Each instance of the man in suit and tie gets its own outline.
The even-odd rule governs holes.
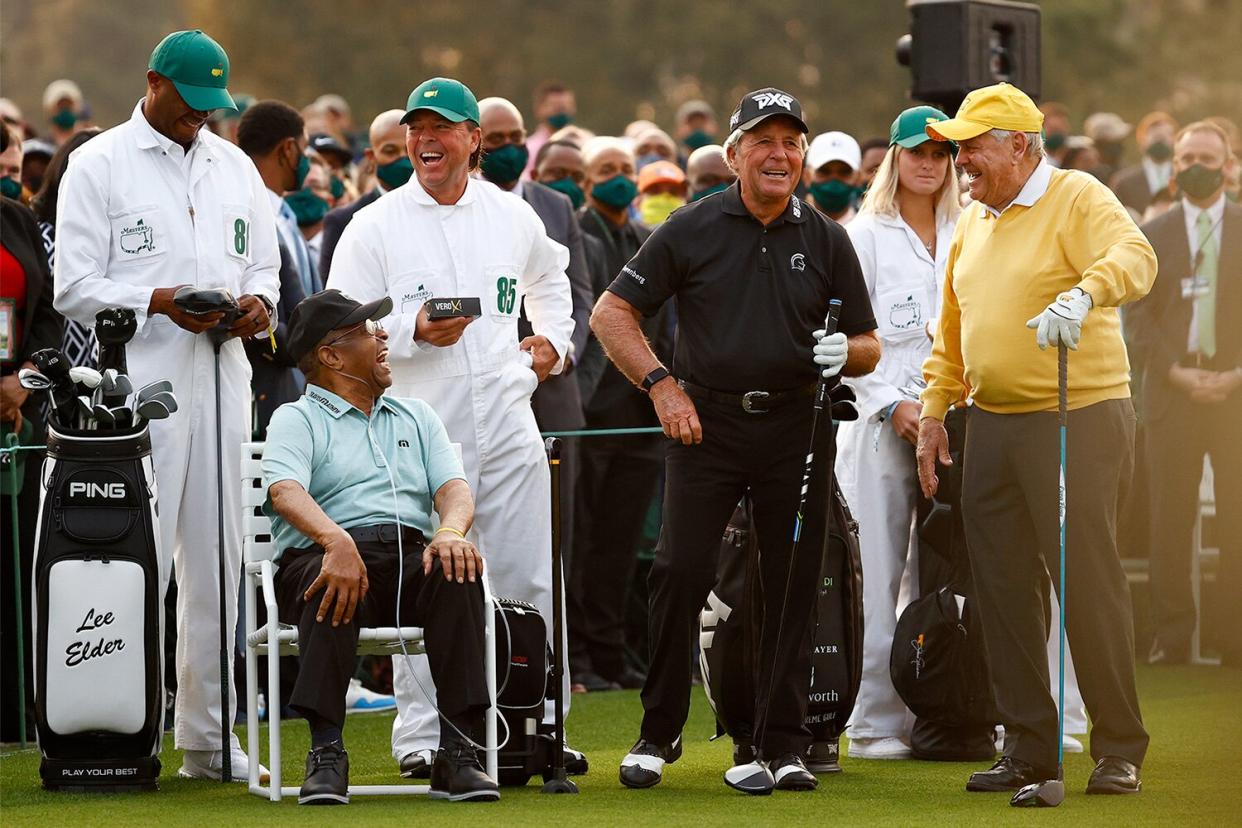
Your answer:
[[[394,109],[380,113],[371,123],[369,133],[370,146],[364,150],[365,166],[374,171],[376,182],[374,187],[349,204],[329,211],[324,219],[318,271],[321,285],[326,284],[335,248],[345,228],[357,212],[377,200],[381,195],[406,183],[413,173],[413,164],[406,154],[405,139],[406,127],[400,122],[405,111]]]
[[[1174,137],[1178,130],[1178,123],[1171,115],[1160,111],[1153,111],[1144,116],[1137,125],[1134,136],[1143,155],[1139,163],[1119,171],[1109,184],[1123,205],[1135,211],[1140,219],[1152,202],[1155,195],[1168,187],[1173,171],[1171,161]]]
[[[1197,614],[1191,585],[1192,539],[1204,455],[1210,457],[1214,475],[1217,542],[1221,551],[1216,583],[1226,605],[1242,597],[1242,442],[1239,438],[1239,405],[1242,401],[1242,207],[1225,198],[1225,182],[1237,163],[1224,132],[1216,125],[1202,120],[1180,130],[1174,143],[1174,181],[1182,197],[1176,207],[1142,227],[1159,258],[1159,273],[1151,293],[1127,320],[1142,351],[1145,370],[1143,390],[1151,479],[1152,550],[1151,582],[1155,635],[1151,656],[1154,663],[1186,663]],[[1225,663],[1242,664],[1242,648],[1230,638],[1223,641]]]

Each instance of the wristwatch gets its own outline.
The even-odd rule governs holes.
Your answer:
[[[663,365],[659,365],[642,379],[641,387],[643,391],[649,393],[652,387],[658,382],[665,378],[670,376],[670,372]]]
[[[267,311],[270,318],[275,318],[276,312],[276,308],[268,298],[262,295],[256,295]]]

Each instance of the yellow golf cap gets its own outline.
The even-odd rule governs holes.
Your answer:
[[[1001,83],[975,90],[968,94],[960,106],[954,118],[927,124],[925,133],[935,140],[964,141],[978,136],[992,129],[1027,132],[1041,132],[1044,117],[1030,97],[1018,88],[1007,83]]]

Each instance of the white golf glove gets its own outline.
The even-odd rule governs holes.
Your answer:
[[[1026,328],[1036,329],[1037,344],[1041,350],[1051,346],[1056,347],[1063,342],[1070,350],[1077,350],[1080,339],[1082,324],[1093,304],[1091,296],[1078,286],[1062,293],[1038,315],[1026,322]]]
[[[839,332],[828,336],[825,329],[815,330],[813,335],[817,341],[813,349],[815,365],[822,366],[822,377],[829,378],[835,376],[841,371],[847,361],[848,353],[848,342],[845,334]]]

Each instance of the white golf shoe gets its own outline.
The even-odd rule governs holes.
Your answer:
[[[184,750],[183,764],[178,772],[178,777],[220,781],[222,773],[222,751]],[[247,782],[249,769],[248,756],[236,743],[230,752],[231,764],[231,779],[235,782]],[[267,784],[270,780],[270,771],[260,764],[259,769],[259,784]]]

